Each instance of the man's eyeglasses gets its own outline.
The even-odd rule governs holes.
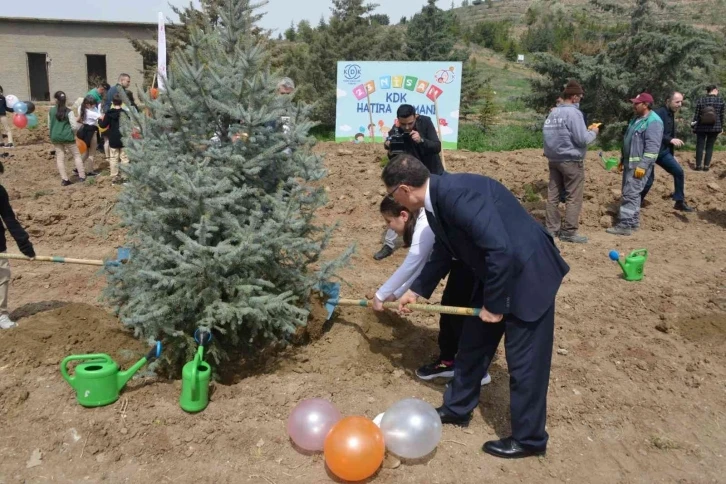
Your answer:
[[[394,194],[398,189],[401,185],[400,184],[396,186],[396,188],[389,193],[388,193],[386,197],[392,201],[395,201]]]

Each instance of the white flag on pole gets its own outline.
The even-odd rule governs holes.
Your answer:
[[[158,55],[157,70],[158,86],[160,90],[164,90],[164,81],[167,76],[166,45],[165,24],[163,12],[159,12],[158,17]]]

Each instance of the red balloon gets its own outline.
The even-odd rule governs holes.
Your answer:
[[[24,114],[15,113],[13,117],[13,122],[16,127],[20,128],[24,128],[28,125],[27,116]]]
[[[384,437],[377,425],[367,418],[354,416],[342,419],[336,423],[325,438],[324,447],[324,458],[329,469],[338,477],[347,481],[360,481],[372,476],[379,468],[383,462],[385,451]]]

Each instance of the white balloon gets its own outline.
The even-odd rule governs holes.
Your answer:
[[[399,401],[386,410],[381,421],[381,428],[387,449],[392,453],[402,458],[415,459],[426,456],[436,448],[442,436],[442,425],[440,417],[434,407],[428,403],[414,398],[410,398]]]
[[[9,95],[5,97],[6,103],[7,108],[12,109],[14,106],[19,100],[16,96],[12,95]]]
[[[381,421],[384,415],[384,413],[379,413],[373,420],[373,421],[380,429],[381,423]]]

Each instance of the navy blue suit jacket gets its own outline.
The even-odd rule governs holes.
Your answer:
[[[553,304],[562,280],[569,270],[553,240],[540,224],[532,218],[510,191],[500,183],[488,177],[470,174],[430,175],[429,187],[433,213],[426,211],[427,218],[435,236],[433,254],[410,289],[428,299],[449,270],[452,257],[471,267],[480,282],[472,297],[472,304],[482,305],[490,312],[497,314],[511,314],[523,321],[537,321]]]

